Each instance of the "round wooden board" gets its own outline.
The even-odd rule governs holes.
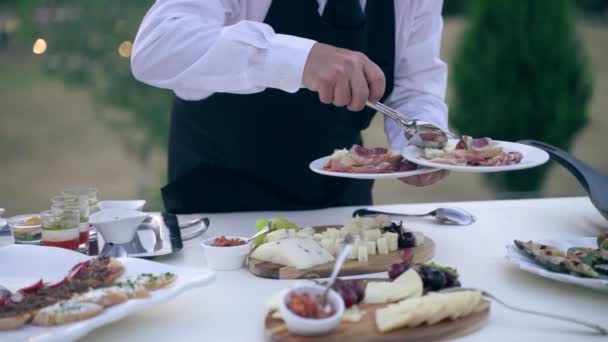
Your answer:
[[[343,322],[333,331],[327,335],[312,337],[299,336],[290,333],[283,320],[274,318],[269,312],[265,320],[265,332],[268,339],[274,342],[331,342],[335,341],[364,342],[375,342],[432,341],[445,340],[471,334],[483,328],[487,322],[490,311],[490,306],[483,310],[456,320],[445,320],[434,325],[430,326],[425,325],[413,328],[405,328],[386,333],[378,332],[375,322],[375,310],[386,305],[384,304],[359,304],[360,309],[367,312],[360,322],[353,323]]]
[[[292,267],[262,261],[250,258],[248,261],[248,267],[250,272],[258,277],[274,279],[306,279],[325,278],[330,276],[333,267],[333,263],[329,263],[302,270]],[[385,255],[369,255],[368,262],[359,262],[356,260],[346,260],[338,276],[348,276],[368,274],[373,273],[386,272],[392,264],[401,262],[400,251],[398,250]],[[432,259],[435,253],[435,242],[426,236],[423,244],[415,248],[414,262],[426,262]],[[316,230],[321,231],[333,227],[339,227],[341,226],[328,226],[314,227]]]

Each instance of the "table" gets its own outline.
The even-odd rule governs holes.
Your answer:
[[[512,304],[546,311],[566,314],[608,326],[608,295],[567,284],[558,283],[522,271],[506,260],[505,246],[515,239],[569,238],[595,235],[608,229],[608,222],[597,212],[588,198],[566,198],[378,206],[374,209],[408,212],[426,212],[438,206],[459,206],[475,214],[479,220],[469,227],[451,227],[438,225],[427,219],[408,220],[407,226],[425,233],[437,242],[435,262],[459,268],[462,284],[483,288]],[[85,341],[229,341],[264,341],[263,321],[266,313],[266,303],[271,296],[291,282],[258,278],[242,269],[237,271],[219,272],[211,285],[189,291],[172,301],[99,329],[87,336]],[[584,328],[557,321],[512,312],[494,304],[488,325],[479,332],[459,339],[463,341],[602,341],[606,338],[594,335]],[[220,234],[251,235],[256,218],[283,216],[303,226],[348,222],[355,207],[342,207],[315,211],[238,213],[210,215],[211,227],[204,238]],[[183,252],[156,260],[161,262],[197,268],[205,268],[205,261],[199,244],[201,239],[185,242]],[[8,243],[5,238],[0,240],[0,245]],[[386,276],[381,273],[372,276]]]

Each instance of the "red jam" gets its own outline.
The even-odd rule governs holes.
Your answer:
[[[53,241],[43,240],[42,243],[45,246],[58,247],[73,250],[77,250],[79,246],[79,239],[73,239],[71,240],[57,241]]]
[[[218,247],[229,247],[243,245],[247,242],[239,238],[230,239],[222,235],[222,236],[215,238],[211,245],[211,246]]]
[[[288,301],[287,306],[293,313],[299,316],[306,318],[320,319],[329,317],[335,314],[335,310],[334,306],[330,303],[330,311],[325,311],[317,301],[312,299],[308,293],[299,294],[291,293]]]

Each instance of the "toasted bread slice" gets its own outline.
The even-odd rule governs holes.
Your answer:
[[[135,282],[145,287],[149,290],[153,291],[167,286],[174,282],[177,278],[177,275],[169,272],[159,274],[145,273],[140,274],[136,279]]]
[[[90,318],[100,314],[103,310],[103,306],[92,303],[70,301],[64,301],[42,309],[37,312],[32,322],[34,325],[49,326],[65,324]]]
[[[22,326],[28,322],[32,317],[32,313],[24,313],[15,316],[9,317],[0,318],[0,331],[5,330],[11,330],[16,329]]]

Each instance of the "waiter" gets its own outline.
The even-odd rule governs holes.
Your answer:
[[[335,148],[349,148],[353,143],[361,144],[361,133],[369,124],[375,112],[365,108],[366,100],[381,101],[412,117],[432,122],[442,128],[447,128],[447,109],[444,100],[448,67],[439,59],[442,25],[441,0],[158,0],[144,18],[136,38],[131,64],[136,78],[150,85],[173,90],[176,95],[172,110],[169,150],[169,184],[162,189],[166,211],[177,213],[270,210],[302,210],[334,206],[371,204],[372,181],[319,176],[308,169],[310,161],[332,153]],[[407,142],[399,125],[386,119],[384,125],[390,148],[400,150]],[[445,171],[401,179],[405,183],[419,186],[432,184],[445,176]]]

